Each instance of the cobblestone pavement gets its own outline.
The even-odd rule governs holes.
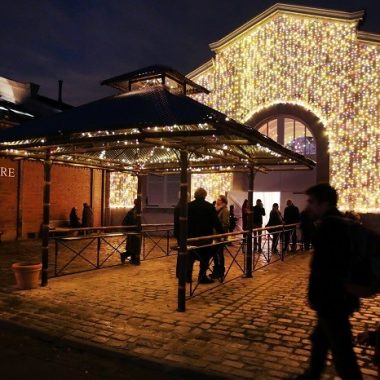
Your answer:
[[[147,261],[138,267],[128,265],[52,279],[47,287],[29,291],[11,291],[11,287],[3,287],[0,293],[0,318],[39,329],[56,337],[78,340],[159,361],[226,375],[232,378],[257,379],[274,379],[300,373],[306,368],[310,347],[309,336],[316,317],[306,304],[305,299],[310,254],[298,254],[289,258],[284,262],[277,262],[254,273],[254,279],[238,279],[188,300],[186,313],[176,313],[176,303],[175,256]],[[355,333],[368,327],[373,329],[380,320],[379,298],[364,301],[361,312],[356,314],[352,320]],[[376,379],[375,367],[371,364],[372,350],[357,347],[356,351],[364,374],[369,379]],[[334,378],[331,366],[325,378]],[[0,255],[6,255],[4,245],[0,246]],[[207,289],[210,285],[201,285],[202,289]],[[3,256],[1,263],[6,261]]]

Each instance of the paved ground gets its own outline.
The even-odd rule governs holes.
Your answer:
[[[0,319],[35,328],[57,338],[90,344],[97,349],[106,348],[151,359],[160,363],[172,364],[193,368],[210,373],[224,374],[230,378],[261,379],[283,378],[289,375],[301,373],[306,365],[310,348],[309,335],[315,320],[314,313],[306,306],[305,295],[310,255],[304,254],[290,257],[284,262],[277,262],[256,272],[253,279],[239,279],[200,295],[199,291],[212,287],[204,284],[198,290],[198,295],[188,301],[187,313],[176,313],[176,283],[174,275],[175,257],[146,261],[139,267],[120,266],[98,271],[52,279],[48,287],[29,291],[11,291],[10,286],[3,286],[0,296]],[[355,315],[352,321],[356,332],[368,327],[374,327],[380,320],[379,298],[365,302],[360,314]],[[363,371],[368,379],[374,379],[376,373],[371,361],[372,352],[358,347],[357,352]],[[2,265],[11,259],[12,245],[0,244],[0,258]],[[333,378],[331,367],[326,378]],[[239,273],[238,269],[234,269],[233,276]]]

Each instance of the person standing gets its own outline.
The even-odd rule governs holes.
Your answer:
[[[302,237],[303,247],[306,251],[310,250],[313,236],[315,232],[315,226],[313,218],[309,210],[305,208],[300,214],[300,226],[302,233]]]
[[[338,375],[344,380],[361,380],[362,377],[353,348],[351,327],[349,319],[352,313],[359,310],[360,304],[357,297],[347,292],[344,283],[350,268],[350,242],[347,225],[337,207],[338,196],[336,190],[328,184],[319,184],[310,188],[306,192],[308,199],[308,210],[318,219],[318,223],[314,239],[314,253],[312,257],[308,291],[308,298],[310,306],[317,314],[317,322],[311,337],[312,346],[309,367],[305,373],[297,377],[298,380],[313,380],[320,379],[326,365],[328,350],[332,351],[332,359]]]
[[[83,203],[82,222],[82,227],[93,227],[94,223],[93,211],[88,203]]]
[[[234,209],[234,205],[230,205],[229,210],[229,232],[234,232],[235,229],[237,224],[237,219],[235,215]]]
[[[77,210],[74,206],[71,210],[69,218],[70,220],[70,227],[73,228],[77,228],[81,227],[80,220],[77,213]]]
[[[140,265],[141,238],[138,234],[138,230],[137,226],[138,222],[137,217],[137,205],[138,199],[134,199],[134,207],[128,211],[122,222],[122,226],[136,226],[136,228],[132,230],[133,229],[128,229],[127,234],[126,248],[126,252],[121,254],[120,257],[123,264],[126,258],[130,256],[130,263],[134,265]]]
[[[257,199],[256,204],[253,208],[253,228],[255,229],[262,228],[263,224],[263,216],[265,216],[266,215],[264,207],[262,201],[259,199]],[[262,251],[262,231],[255,231],[254,229],[253,233],[254,237],[254,251],[258,251],[260,254]]]
[[[286,225],[299,223],[300,219],[300,215],[298,207],[293,204],[292,200],[288,199],[287,202],[287,206],[284,211],[284,221]],[[285,227],[286,229],[284,238],[285,242],[283,249],[284,253],[288,250],[290,239],[292,240],[292,251],[296,253],[297,245],[297,229],[294,225],[294,227]]]
[[[218,233],[223,233],[223,229],[218,217],[214,206],[205,200],[207,194],[206,190],[202,188],[198,188],[194,194],[194,200],[188,204],[188,238],[214,235],[214,230]],[[198,278],[198,282],[202,284],[208,284],[214,282],[211,278],[207,276],[207,272],[210,260],[213,255],[213,247],[207,247],[189,251],[188,256],[189,257],[187,269],[187,282],[192,282],[192,277],[193,265],[196,260],[200,260],[200,268]],[[213,243],[211,238],[199,240],[191,245],[207,245]]]
[[[222,233],[228,233],[229,229],[229,212],[227,207],[228,203],[227,197],[223,195],[219,195],[216,201],[216,206],[215,206],[218,218],[222,227]],[[224,246],[222,245],[215,246],[213,257],[214,261],[214,267],[212,273],[210,277],[214,279],[220,278],[219,279],[223,280],[225,271]],[[222,239],[218,239],[219,242]]]
[[[280,236],[280,232],[282,229],[281,224],[282,226],[283,222],[281,214],[278,203],[274,203],[271,210],[269,220],[266,226],[267,227],[281,226],[277,228],[272,228],[268,229],[268,233],[272,234],[272,247],[271,249],[272,253],[278,253],[278,248],[277,250],[278,243]]]

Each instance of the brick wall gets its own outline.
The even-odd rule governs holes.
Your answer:
[[[15,177],[10,177],[0,176],[0,210],[1,208],[0,217],[0,231],[3,232],[2,239],[5,240],[11,240],[16,238],[17,210],[17,183],[19,174],[18,171],[18,163],[7,159],[0,158],[0,167],[13,168],[15,171]]]
[[[24,161],[23,173],[18,173],[18,162],[6,159],[0,159],[0,166],[14,168],[16,174],[15,178],[0,177],[0,202],[1,206],[0,221],[0,229],[3,233],[3,240],[14,240],[17,235],[17,190],[18,176],[22,175],[22,190],[20,202],[22,210],[22,238],[27,238],[28,234],[32,233],[38,236],[40,231],[42,219],[43,185],[43,163],[35,161]],[[77,207],[79,216],[81,217],[84,202],[91,203],[91,190],[94,215],[94,225],[101,225],[102,170],[95,170],[58,165],[53,165],[51,173],[51,207],[50,220],[68,220],[71,207]]]

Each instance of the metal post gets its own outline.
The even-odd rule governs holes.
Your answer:
[[[247,236],[247,248],[246,259],[245,264],[246,262],[244,277],[248,278],[252,278],[253,258],[252,236],[253,222],[253,192],[254,186],[255,172],[253,167],[250,168],[249,179],[248,197],[247,226],[248,231]]]
[[[179,241],[178,264],[179,271],[178,276],[178,306],[177,310],[183,313],[186,309],[186,282],[187,260],[187,240],[188,218],[187,202],[188,186],[188,152],[181,149],[180,156],[181,175],[180,192],[180,199],[179,222]]]
[[[48,282],[48,273],[49,251],[49,230],[50,208],[50,192],[51,174],[51,170],[52,162],[50,158],[50,150],[47,150],[44,162],[44,177],[43,200],[43,214],[42,237],[42,265],[41,286],[47,286]]]
[[[137,187],[137,197],[136,212],[137,228],[137,232],[139,233],[138,237],[139,241],[138,256],[138,260],[139,262],[141,257],[142,243],[142,176],[139,172],[138,176]]]

